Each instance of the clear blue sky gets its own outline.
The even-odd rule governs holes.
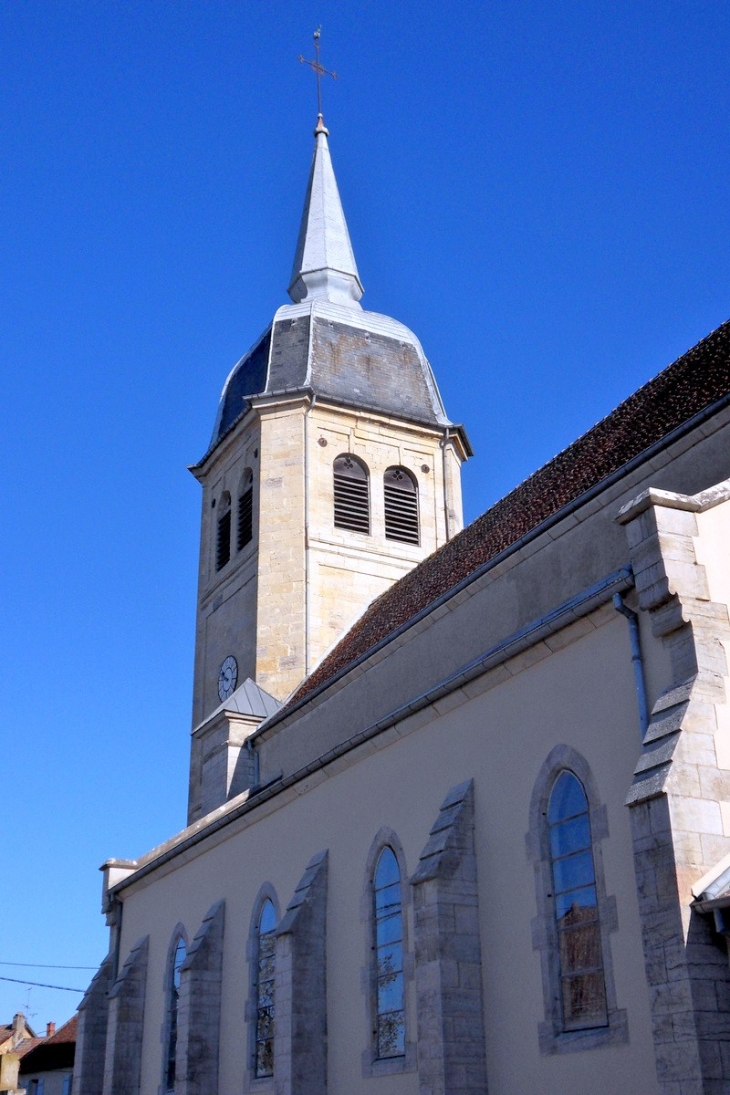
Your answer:
[[[3,897],[0,907],[0,961],[95,966],[106,951],[97,868],[107,856],[138,856],[182,827],[185,819],[200,487],[185,469],[206,450],[224,375],[284,302],[311,153],[315,108],[314,79],[296,58],[312,51],[312,30],[322,22],[323,62],[341,75],[323,88],[334,162],[369,308],[391,314],[416,330],[432,362],[451,418],[466,424],[476,453],[464,474],[467,518],[471,519],[729,315],[728,53],[730,6],[723,0],[508,0],[502,2],[213,0],[8,0],[0,6],[1,204],[0,328],[2,433],[1,666]],[[34,988],[29,1009],[37,1026],[70,1016],[78,997]],[[0,966],[0,974],[71,986],[85,986],[89,973]],[[27,1004],[27,989],[0,980],[0,1023]]]

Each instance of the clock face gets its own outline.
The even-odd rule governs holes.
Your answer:
[[[238,674],[238,667],[236,659],[231,655],[226,658],[221,666],[218,677],[218,693],[221,701],[226,700],[235,691]]]

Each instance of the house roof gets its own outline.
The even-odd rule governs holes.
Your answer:
[[[74,1061],[78,1018],[75,1014],[68,1022],[63,1025],[51,1036],[40,1040],[21,1056],[20,1073],[26,1074],[60,1068],[67,1068],[72,1066]]]
[[[430,606],[537,527],[702,412],[730,396],[730,319],[629,397],[604,419],[565,449],[377,598],[285,705],[285,710],[320,688]]]

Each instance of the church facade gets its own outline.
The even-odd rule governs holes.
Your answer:
[[[81,1004],[74,1081],[75,1095],[325,1095],[584,1095],[715,1095],[730,1091],[730,708],[727,689],[730,615],[730,323],[719,328],[464,530],[459,467],[472,454],[465,430],[449,419],[417,336],[393,319],[366,311],[321,117],[289,292],[291,299],[226,379],[209,450],[193,469],[203,493],[188,824],[182,832],[138,860],[111,859],[104,865],[103,910],[110,926],[110,951]]]

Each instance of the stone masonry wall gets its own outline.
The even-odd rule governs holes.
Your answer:
[[[149,936],[145,936],[132,950],[110,993],[103,1090],[103,1095],[138,1095],[140,1090],[141,1064],[149,942]]]
[[[79,1008],[76,1049],[74,1060],[73,1089],[77,1095],[101,1095],[104,1081],[104,1068],[109,1006],[109,995],[113,966],[113,955],[109,954],[93,978]]]
[[[275,1064],[274,1071],[276,1095],[325,1095],[327,1084],[326,920],[328,854],[325,850],[311,859],[276,931],[275,1036]]]
[[[419,1089],[420,1095],[486,1095],[487,1085],[477,884],[474,832],[473,780],[454,787],[444,800],[411,882],[414,889],[414,905]]]
[[[710,923],[691,909],[693,883],[730,851],[730,834],[722,821],[730,799],[730,770],[720,767],[715,745],[719,708],[726,704],[725,679],[728,670],[723,642],[730,638],[728,606],[711,602],[705,571],[696,561],[695,540],[699,533],[697,514],[719,500],[716,491],[690,497],[649,489],[622,510],[619,519],[626,525],[641,610],[649,613],[653,634],[669,647],[673,680],[654,706],[628,802],[631,812],[635,864],[658,1077],[664,1095],[719,1095],[730,1090],[730,971],[724,945],[714,935]]]
[[[208,912],[189,949],[181,970],[176,1057],[176,1095],[216,1095],[218,1087],[219,1049],[221,1009],[221,988],[223,964],[223,944],[225,920],[225,901],[218,901]]]

